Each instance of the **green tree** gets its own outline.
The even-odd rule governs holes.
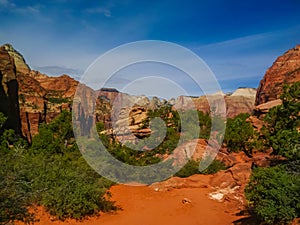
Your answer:
[[[272,147],[273,154],[285,156],[286,160],[274,167],[266,168],[255,168],[249,183],[246,189],[246,196],[256,215],[266,224],[287,224],[295,218],[300,216],[300,145],[299,147],[300,136],[298,131],[300,124],[300,81],[289,86],[285,85],[283,93],[281,96],[282,104],[270,109],[265,118],[266,125],[263,129],[263,133],[267,147]]]
[[[300,81],[289,86],[285,84],[283,93],[281,96],[282,104],[277,106],[270,109],[265,118],[266,126],[262,129],[265,136],[267,146],[272,147],[274,155],[281,155],[286,157],[290,159],[300,159],[300,134],[298,130],[300,126]]]
[[[76,146],[71,122],[72,118],[70,112],[63,111],[59,116],[54,119],[49,125],[44,124],[40,125],[39,129],[39,133],[35,136],[33,138],[31,149],[31,151],[37,153],[41,152],[50,154],[57,153],[63,153],[67,151],[73,151]]]
[[[242,113],[244,114],[240,114],[233,118],[229,118],[227,121],[225,134],[224,141],[229,150],[234,152],[239,151],[243,151],[248,154],[251,155],[253,147],[254,130],[250,122],[246,121],[250,114]]]

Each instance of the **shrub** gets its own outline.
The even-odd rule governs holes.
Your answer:
[[[283,166],[275,166],[277,167],[263,168],[258,168],[254,169],[254,170],[249,183],[246,189],[246,197],[250,202],[250,206],[253,207],[254,211],[257,215],[259,219],[267,224],[287,224],[295,218],[300,216],[300,176],[289,173],[288,174]]]
[[[298,82],[289,86],[285,84],[283,94],[281,95],[282,105],[277,106],[269,110],[265,118],[266,124],[263,130],[266,139],[266,143],[268,147],[272,147],[274,155],[281,155],[290,159],[300,159],[300,134],[298,130],[300,125],[300,82]]]
[[[67,151],[73,151],[76,146],[71,122],[72,118],[70,112],[64,111],[57,117],[48,125],[44,124],[39,127],[39,134],[33,137],[31,149],[32,152],[37,153],[48,154],[63,153]]]
[[[175,175],[175,176],[182,177],[182,178],[191,176],[195,174],[199,174],[200,173],[199,168],[199,162],[193,160],[189,160],[184,166],[184,167],[179,170]]]
[[[212,174],[216,173],[221,170],[225,170],[226,168],[226,166],[221,162],[217,160],[213,160],[209,166],[203,171],[199,171],[199,161],[189,160],[185,165],[185,166],[178,171],[175,175],[175,176],[182,177],[187,177],[191,176],[195,174]]]
[[[300,147],[299,149],[300,134],[298,131],[300,124],[300,81],[289,86],[285,85],[283,94],[281,95],[282,105],[277,106],[269,110],[265,118],[266,125],[262,128],[266,146],[273,149],[273,154],[285,156],[287,160],[283,161],[278,166],[267,168],[258,168],[254,169],[249,183],[246,189],[246,196],[249,201],[250,205],[260,220],[266,224],[287,224],[295,218],[300,216]]]
[[[226,168],[225,164],[224,163],[217,160],[213,160],[209,166],[203,171],[200,173],[205,174],[214,174],[221,170],[225,170]]]
[[[12,151],[6,153],[0,152],[1,161],[0,166],[0,225],[8,224],[12,223],[17,220],[29,223],[33,222],[33,214],[28,211],[28,206],[30,206],[30,192],[31,190],[28,186],[28,181],[24,175],[25,171],[22,169],[16,169],[16,165],[19,165],[19,161],[23,159]]]
[[[32,146],[29,151],[26,141],[17,137],[12,130],[5,130],[0,137],[0,155],[1,159],[0,170],[0,224],[12,223],[17,220],[21,220],[27,222],[33,221],[33,215],[27,211],[28,206],[39,204],[45,206],[48,212],[60,219],[71,218],[80,219],[88,215],[92,215],[102,211],[107,211],[117,209],[112,202],[104,198],[107,188],[113,184],[96,173],[85,161],[78,150],[74,141],[71,124],[71,113],[64,112],[49,124],[42,126],[38,135],[34,137]]]
[[[95,214],[101,211],[107,211],[115,209],[114,204],[103,197],[106,192],[106,190],[112,183],[104,179],[89,167],[82,157],[73,152],[62,155],[55,155],[49,158],[44,156],[39,156],[29,159],[29,165],[35,168],[35,172],[29,172],[28,176],[32,183],[33,192],[35,193],[33,200],[37,203],[45,206],[48,212],[60,219],[72,218],[81,219],[86,216]],[[37,177],[40,179],[35,179]]]
[[[59,104],[66,103],[70,102],[70,100],[65,98],[57,98],[52,97],[48,98],[48,101],[55,104]]]
[[[253,145],[252,139],[254,138],[254,130],[250,122],[245,121],[249,116],[249,114],[244,113],[238,115],[234,118],[230,118],[227,120],[226,129],[224,140],[229,150],[235,152],[239,151],[243,151],[251,156]]]

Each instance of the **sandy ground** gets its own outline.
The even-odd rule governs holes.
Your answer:
[[[169,191],[155,191],[153,188],[144,186],[136,186],[116,185],[111,188],[112,198],[122,209],[114,213],[106,214],[102,214],[97,217],[92,217],[82,221],[68,220],[63,222],[59,221],[51,221],[50,216],[43,210],[39,207],[37,218],[41,221],[34,223],[37,225],[91,225],[97,224],[104,225],[175,225],[228,225],[241,218],[230,213],[228,211],[225,204],[209,199],[208,194],[212,191],[208,188],[193,188],[173,189]],[[181,201],[185,198],[189,199],[191,203],[185,204]]]

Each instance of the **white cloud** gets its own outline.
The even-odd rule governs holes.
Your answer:
[[[98,8],[89,8],[85,10],[87,13],[94,14],[103,14],[104,16],[110,18],[108,17],[112,17],[112,14],[110,9],[108,8],[100,7]]]

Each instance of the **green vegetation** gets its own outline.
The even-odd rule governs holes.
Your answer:
[[[155,130],[155,138],[150,140],[148,138],[147,142],[142,139],[139,140],[139,143],[128,143],[124,145],[120,143],[113,137],[109,137],[102,132],[106,128],[102,122],[97,123],[96,126],[98,132],[101,140],[104,145],[115,158],[123,162],[131,165],[142,166],[148,165],[160,162],[162,160],[162,156],[171,154],[176,147],[186,141],[201,137],[202,138],[208,138],[210,134],[211,124],[211,120],[209,114],[198,111],[198,112],[190,110],[178,112],[172,109],[172,106],[168,105],[155,110],[148,110],[148,118],[143,123],[142,128],[146,128],[150,126],[150,121],[156,118],[160,118],[166,125],[166,135],[160,135],[161,130]],[[199,136],[196,136],[197,132],[195,131],[200,128]],[[136,149],[139,149],[143,151],[137,151]],[[196,123],[190,122],[192,121],[196,121]],[[184,129],[182,125],[182,124],[184,124]],[[150,146],[156,146],[154,148]],[[151,149],[151,151],[146,149]]]
[[[54,120],[48,125],[42,125],[40,129],[40,133],[34,137],[31,148],[29,148],[27,143],[22,139],[17,137],[12,130],[5,130],[1,133],[0,142],[0,154],[1,158],[0,171],[0,224],[5,224],[17,220],[21,220],[29,223],[33,221],[33,215],[28,212],[28,206],[43,205],[49,213],[60,219],[71,218],[81,219],[86,216],[95,214],[101,211],[115,210],[116,208],[113,203],[103,197],[107,192],[107,188],[111,186],[111,182],[105,179],[92,170],[82,157],[75,144],[71,124],[71,113],[67,112],[63,112]],[[3,115],[0,114],[1,123],[3,123]]]
[[[0,156],[1,160],[0,169],[0,224],[6,224],[13,221],[18,220],[24,221],[28,223],[33,221],[33,215],[29,213],[27,208],[29,205],[29,195],[27,195],[27,183],[23,176],[23,171],[18,170],[15,166],[16,159],[23,149],[21,143],[27,143],[16,136],[13,130],[2,130],[0,134]],[[3,126],[7,118],[0,111],[0,129]],[[12,147],[14,143],[16,147]]]
[[[195,174],[214,174],[221,170],[225,170],[226,168],[225,164],[217,160],[213,160],[211,164],[203,171],[199,171],[199,161],[189,160],[188,163],[186,163],[184,167],[179,170],[175,175],[175,176],[182,177],[188,177]]]
[[[292,174],[287,172],[286,167],[282,166],[274,166],[276,167],[264,168],[256,168],[253,172],[250,182],[246,190],[246,196],[250,201],[250,206],[254,208],[254,212],[256,213],[259,218],[267,224],[287,224],[293,219],[300,216],[300,179],[299,175]]]
[[[251,207],[260,220],[266,224],[287,224],[295,218],[300,216],[300,149],[299,147],[300,135],[298,131],[300,124],[300,84],[299,82],[289,86],[284,86],[284,92],[281,96],[283,104],[273,108],[269,111],[265,117],[266,125],[263,131],[266,147],[272,147],[274,155],[280,155],[286,157],[286,160],[273,167],[267,168],[260,168],[254,169],[250,182],[246,189],[246,195],[249,201]]]
[[[253,141],[255,134],[254,130],[251,124],[247,120],[247,119],[250,115],[245,113],[237,115],[235,118],[231,118],[227,119],[226,130],[224,140],[224,142],[230,151],[236,152],[239,151],[243,151],[247,154],[250,155],[252,154],[252,150],[254,146],[254,141]]]
[[[71,101],[69,99],[65,98],[49,97],[48,100],[50,102],[56,104],[68,103]]]
[[[282,104],[271,109],[266,116],[265,120],[267,124],[264,128],[264,133],[267,146],[273,148],[273,154],[277,155],[281,155],[289,159],[293,159],[300,158],[300,134],[298,130],[300,126],[300,81],[290,86],[284,86],[284,92],[281,96]]]
[[[39,134],[34,137],[31,146],[24,140],[16,135],[13,130],[0,129],[0,224],[7,224],[19,220],[29,223],[34,222],[34,215],[28,211],[28,207],[43,205],[49,213],[60,219],[72,218],[81,219],[86,216],[96,214],[100,211],[108,211],[117,209],[113,203],[103,196],[109,196],[107,189],[113,184],[99,175],[89,167],[81,155],[76,145],[71,124],[71,113],[63,112],[48,125],[40,125]],[[260,139],[248,120],[249,114],[241,114],[232,119],[228,119],[224,142],[231,152],[243,151],[250,156],[262,141],[264,148],[271,148],[274,155],[284,156],[285,160],[280,161],[274,166],[267,168],[255,168],[245,192],[250,208],[263,224],[288,224],[294,217],[300,217],[300,117],[300,82],[285,87],[281,97],[283,104],[271,109],[265,117],[265,122]],[[111,154],[117,159],[130,165],[143,166],[158,163],[167,155],[171,154],[176,147],[186,141],[199,137],[208,139],[212,126],[210,116],[201,112],[184,111],[178,112],[173,110],[171,106],[167,106],[148,112],[149,119],[145,120],[142,128],[148,128],[152,119],[159,117],[166,125],[166,136],[160,135],[160,129],[152,139],[142,139],[136,144],[121,144],[111,136],[105,135],[105,124],[101,123],[95,124],[101,140]],[[190,160],[175,176],[186,177],[196,174],[212,174],[225,169],[225,164],[214,159],[206,170],[199,172],[199,162]],[[0,128],[6,123],[6,117],[0,112]],[[224,122],[220,117],[219,126],[223,126]],[[150,147],[156,143],[160,143],[154,149]],[[151,124],[151,129],[155,130],[155,125]],[[200,126],[200,133],[195,132]],[[194,118],[198,122],[191,123]]]
[[[63,153],[73,151],[77,149],[73,135],[73,132],[71,118],[71,113],[64,111],[48,125],[42,124],[39,128],[39,135],[34,136],[31,148],[31,151],[35,153],[39,153],[43,152],[43,154],[50,155],[58,153]]]

